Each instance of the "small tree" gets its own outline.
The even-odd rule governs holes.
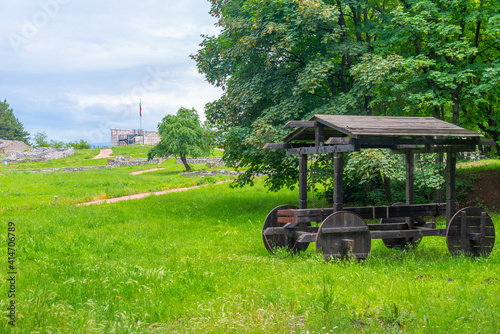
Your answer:
[[[3,102],[0,99],[0,139],[15,140],[19,140],[28,143],[28,139],[29,133],[25,131],[22,123],[15,117],[13,113],[13,109],[9,107],[9,105],[5,99]]]
[[[45,132],[38,132],[33,136],[32,141],[33,141],[32,144],[33,147],[50,147],[50,143],[47,136]]]
[[[181,106],[175,115],[168,115],[163,118],[162,122],[158,124],[158,129],[160,137],[160,142],[148,152],[148,159],[152,159],[155,156],[165,156],[172,155],[180,157],[187,171],[191,169],[187,162],[186,157],[189,156],[194,158],[210,154],[210,147],[206,130],[201,126],[198,115],[195,109],[188,109]]]

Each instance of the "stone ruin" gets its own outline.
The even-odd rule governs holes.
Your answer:
[[[201,171],[189,172],[181,173],[181,175],[189,177],[206,176],[210,176],[229,175],[233,175],[235,176],[241,174],[242,172],[226,170],[222,169],[216,169],[214,170],[206,171]]]
[[[55,148],[45,147],[33,148],[26,144],[20,141],[0,140],[0,156],[3,156],[3,161],[7,161],[9,163],[32,162],[37,161],[45,161],[67,157],[74,154],[74,147],[64,148]]]
[[[225,166],[225,162],[221,158],[217,157],[210,157],[208,158],[188,158],[186,159],[188,164],[200,164],[204,163],[210,168],[215,168],[219,166]],[[181,158],[179,157],[175,160],[178,164],[182,163]]]
[[[125,156],[117,156],[113,159],[108,159],[107,161],[107,165],[111,167],[128,166],[135,166],[149,164],[158,164],[162,163],[165,159],[156,157],[151,160],[147,161],[149,160],[146,158],[133,158],[129,156],[123,157]]]

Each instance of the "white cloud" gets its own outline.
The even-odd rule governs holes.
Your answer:
[[[201,40],[200,34],[216,34],[217,30],[209,13],[209,2],[202,0],[172,1],[150,0],[110,0],[106,1],[44,0],[33,2],[7,0],[0,3],[0,30],[6,32],[5,38],[0,41],[0,53],[1,61],[0,91],[14,110],[15,114],[31,134],[44,130],[50,138],[67,141],[80,139],[84,135],[92,132],[92,141],[109,141],[109,127],[138,127],[138,99],[142,98],[144,111],[143,128],[153,129],[166,113],[174,114],[180,106],[196,108],[203,118],[203,106],[220,96],[220,91],[210,86],[197,72],[195,62],[189,58],[189,54],[195,53]],[[13,43],[12,36],[20,37],[17,45]]]

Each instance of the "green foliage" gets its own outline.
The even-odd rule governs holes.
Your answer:
[[[85,139],[80,139],[79,141],[69,142],[65,144],[65,147],[73,147],[76,149],[90,149],[90,143],[84,140]]]
[[[225,90],[221,98],[207,105],[207,120],[216,131],[218,145],[225,149],[224,158],[229,165],[244,168],[246,172],[238,178],[238,185],[252,184],[254,175],[261,173],[267,174],[266,185],[272,190],[294,186],[297,181],[297,160],[280,152],[263,151],[261,146],[268,142],[278,142],[292,130],[284,127],[288,120],[308,119],[314,114],[362,114],[405,116],[433,116],[480,131],[500,143],[500,104],[498,98],[498,66],[500,27],[499,2],[492,0],[479,1],[459,0],[440,2],[428,0],[389,1],[253,0],[222,1],[213,0],[211,12],[221,30],[219,36],[205,36],[200,50],[192,57],[209,82]]]
[[[163,118],[162,122],[158,124],[158,129],[160,137],[160,142],[148,152],[148,158],[150,159],[155,156],[165,156],[172,155],[181,157],[188,171],[189,167],[185,161],[186,156],[195,158],[203,156],[208,156],[211,150],[209,142],[209,130],[204,129],[200,123],[198,115],[195,109],[189,109],[180,107],[176,115],[167,115]]]
[[[82,139],[79,141],[65,143],[61,141],[58,141],[51,139],[50,142],[45,132],[37,132],[32,139],[32,147],[47,147],[58,148],[73,147],[76,149],[90,149],[90,143]]]
[[[3,102],[0,99],[0,139],[13,140],[17,140],[22,141],[27,144],[28,142],[29,133],[25,131],[23,125],[13,114],[13,109],[11,109],[5,98]]]
[[[350,15],[359,16],[366,9],[356,5],[339,7],[334,3],[316,0],[298,1],[293,0],[277,1],[239,1],[212,1],[212,14],[218,18],[222,31],[219,36],[205,37],[201,50],[193,57],[209,82],[224,89],[222,97],[207,106],[206,114],[208,122],[218,132],[218,145],[225,149],[224,159],[229,165],[243,167],[247,171],[237,180],[240,185],[251,183],[255,174],[264,173],[269,176],[266,183],[272,190],[295,184],[297,179],[296,168],[298,164],[296,158],[288,157],[282,152],[264,152],[261,148],[264,143],[278,141],[291,130],[283,126],[290,119],[306,119],[315,113],[343,113],[358,110],[365,111],[365,100],[356,98],[348,94],[353,82],[347,71],[367,48],[368,43],[353,32],[365,23],[351,20]],[[365,8],[373,13],[375,8]]]
[[[405,189],[406,175],[404,155],[390,155],[389,150],[367,149],[350,154],[346,161],[344,172],[344,200],[361,205],[371,204],[376,205],[405,201]],[[432,200],[434,192],[439,191],[444,192],[444,186],[445,182],[444,175],[445,164],[438,159],[438,154],[421,154],[416,156],[414,175],[415,201],[427,203]],[[329,185],[328,193],[332,192],[333,185]]]
[[[47,134],[44,132],[38,132],[33,136],[32,141],[32,146],[35,147],[50,147],[50,143],[48,140]]]

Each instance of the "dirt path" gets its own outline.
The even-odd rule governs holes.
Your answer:
[[[120,201],[129,200],[139,199],[147,197],[151,195],[160,195],[177,192],[180,192],[207,186],[210,184],[205,184],[203,185],[195,186],[191,187],[179,188],[165,190],[163,191],[143,193],[114,198],[109,199],[105,199],[88,202],[76,204],[78,206],[86,206],[96,204],[108,203],[112,203]],[[214,183],[214,185],[221,184],[227,182],[232,182],[230,181],[221,181]]]
[[[143,170],[129,173],[131,174],[129,175],[138,175],[144,173],[160,170],[164,170],[166,168],[153,168],[155,169]]]
[[[112,149],[102,149],[99,154],[93,157],[92,159],[96,159],[107,158],[112,154]]]

